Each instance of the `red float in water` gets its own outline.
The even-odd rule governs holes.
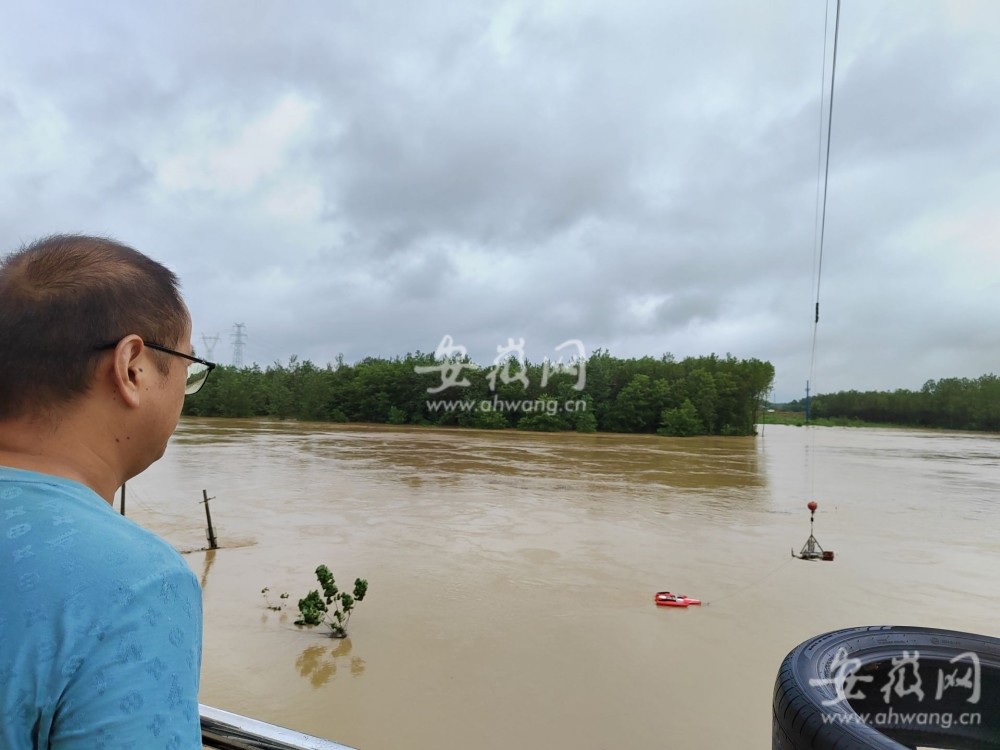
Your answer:
[[[692,605],[701,605],[701,600],[688,597],[682,594],[673,594],[668,591],[655,593],[654,602],[659,606],[680,607],[686,607]]]

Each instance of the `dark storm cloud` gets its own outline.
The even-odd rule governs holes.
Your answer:
[[[627,356],[724,352],[773,360],[778,368],[778,397],[795,397],[808,377],[813,311],[818,168],[822,150],[824,7],[798,3],[446,3],[205,3],[18,6],[0,32],[0,163],[0,240],[5,248],[52,230],[96,231],[116,235],[165,260],[182,273],[199,334],[221,335],[215,356],[226,361],[233,321],[248,324],[247,357],[265,363],[297,355],[320,361],[431,350],[448,334],[488,362],[509,337],[523,337],[534,360],[571,338]],[[830,388],[919,386],[925,379],[993,370],[999,275],[994,262],[1000,159],[994,135],[1000,78],[994,63],[999,11],[984,2],[845,4],[843,8],[834,115],[816,380]]]

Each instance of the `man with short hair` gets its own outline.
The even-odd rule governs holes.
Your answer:
[[[119,748],[185,750],[201,748],[198,694],[201,653],[201,593],[196,577],[173,548],[113,510],[115,489],[159,459],[178,421],[185,396],[198,391],[214,365],[192,356],[190,317],[173,272],[133,249],[106,238],[64,235],[45,238],[0,259],[0,748],[7,750]]]

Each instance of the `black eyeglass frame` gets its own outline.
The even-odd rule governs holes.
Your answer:
[[[207,367],[205,377],[198,386],[197,389],[189,393],[185,390],[185,395],[194,395],[203,387],[210,374],[218,365],[215,363],[147,341],[142,341],[145,346],[155,350],[184,358],[194,363],[198,363]],[[111,349],[117,346],[119,342],[115,341],[107,344],[96,347],[97,351]]]

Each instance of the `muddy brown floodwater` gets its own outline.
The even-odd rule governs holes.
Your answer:
[[[960,433],[766,426],[763,437],[684,439],[638,436],[462,431],[223,420],[183,420],[163,460],[128,485],[128,516],[161,534],[183,552],[205,546],[201,489],[207,489],[222,550],[185,556],[203,583],[206,616],[201,702],[371,750],[542,748],[607,749],[770,747],[772,685],[782,657],[801,641],[831,629],[857,625],[910,624],[1000,635],[999,437]],[[261,588],[291,592],[293,602],[315,585],[312,570],[322,562],[348,587],[358,575],[370,581],[369,597],[355,609],[348,640],[336,641],[294,626],[295,612],[266,610]],[[809,533],[808,499],[817,499],[816,538],[837,555],[834,563],[792,560]],[[702,598],[707,607],[657,609],[652,596],[662,589]]]

